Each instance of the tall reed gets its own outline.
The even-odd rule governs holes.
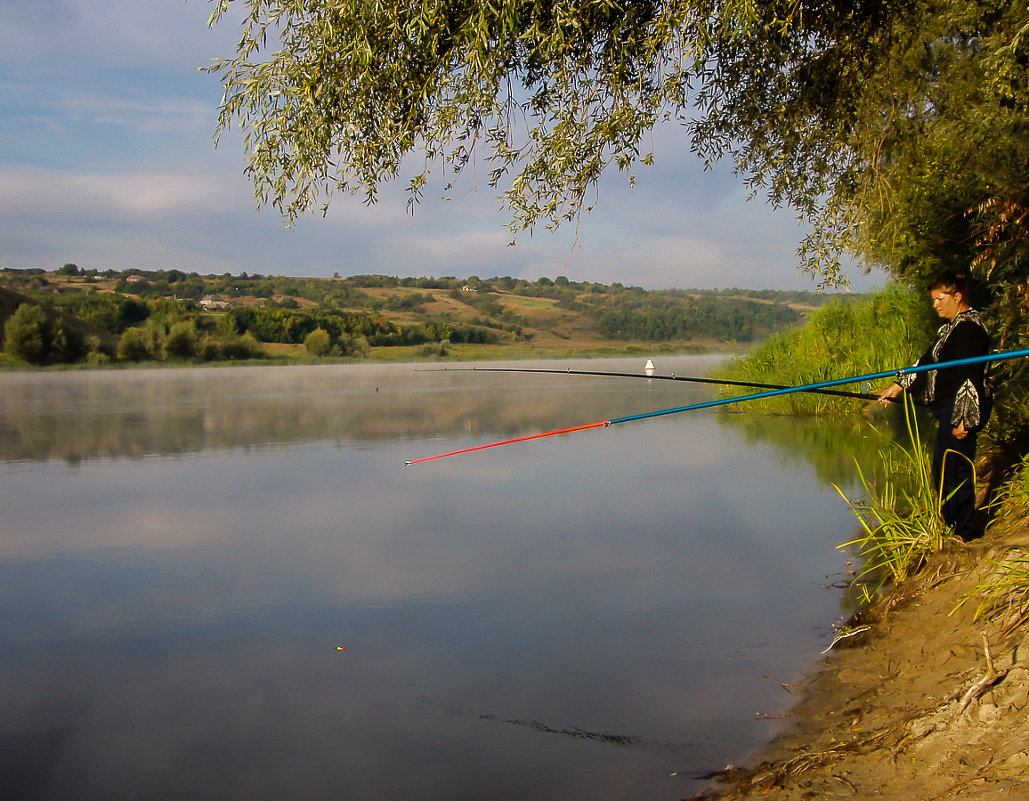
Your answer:
[[[905,416],[909,445],[894,442],[879,451],[882,477],[869,481],[859,463],[856,470],[866,496],[860,500],[850,499],[838,485],[833,485],[848,504],[861,524],[861,534],[839,548],[857,547],[864,567],[855,583],[861,603],[868,603],[886,582],[901,583],[921,568],[932,553],[941,550],[947,537],[947,528],[940,514],[943,499],[932,476],[931,455],[923,443],[914,406],[905,393]]]

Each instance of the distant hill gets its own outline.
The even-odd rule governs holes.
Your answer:
[[[173,270],[82,271],[72,264],[58,271],[0,269],[0,319],[5,320],[21,302],[38,302],[70,324],[114,342],[126,330],[154,319],[168,330],[177,321],[192,320],[215,341],[248,333],[273,352],[284,354],[303,346],[306,336],[321,328],[337,343],[360,337],[384,359],[403,354],[402,348],[436,345],[476,350],[474,357],[624,351],[636,348],[678,350],[752,344],[774,333],[801,324],[813,310],[835,296],[799,291],[734,289],[714,290],[685,289],[650,290],[629,286],[543,278],[532,281],[507,277],[459,279],[455,277],[400,278],[382,275],[357,275],[344,278],[305,278],[240,274],[204,275]]]

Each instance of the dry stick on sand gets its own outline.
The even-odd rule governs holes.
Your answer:
[[[1008,670],[997,671],[994,664],[986,632],[982,630],[981,634],[983,641],[987,673],[978,681],[969,688],[962,699],[954,716],[960,715],[966,709],[973,699],[977,698],[988,687],[995,683],[1007,674]]]

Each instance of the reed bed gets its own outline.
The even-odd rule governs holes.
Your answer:
[[[800,385],[883,371],[910,364],[929,342],[934,328],[924,296],[893,283],[861,302],[839,299],[815,312],[806,325],[772,337],[746,355],[729,363],[717,377],[748,382]],[[752,402],[749,409],[772,414],[845,416],[854,414],[856,401],[811,393],[793,393]],[[880,387],[854,387],[858,390],[876,392]]]
[[[883,371],[910,364],[931,340],[935,326],[922,295],[893,283],[859,303],[841,299],[817,311],[805,326],[771,338],[749,354],[730,363],[719,377],[745,381],[800,385]],[[931,474],[931,460],[920,431],[921,416],[905,394],[904,424],[890,417],[902,430],[885,432],[871,425],[878,439],[889,444],[879,449],[873,475],[855,461],[864,498],[851,499],[834,483],[862,525],[857,536],[840,548],[857,548],[864,566],[854,585],[862,603],[869,602],[887,582],[900,583],[918,571],[932,553],[941,549],[946,538],[946,528],[939,513],[941,502]],[[823,415],[835,418],[856,418],[866,408],[854,400],[810,393],[796,393],[752,402],[748,409],[765,413],[802,416]],[[874,393],[883,387],[861,386],[854,389]]]

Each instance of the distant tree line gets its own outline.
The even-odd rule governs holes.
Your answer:
[[[125,327],[116,346],[104,342],[96,334],[84,334],[76,326],[68,325],[57,315],[34,303],[21,303],[3,326],[4,353],[14,361],[41,366],[83,362],[94,365],[106,364],[114,360],[131,362],[171,360],[215,361],[264,358],[265,354],[261,344],[250,334],[230,334],[216,341],[191,318],[167,323],[155,315],[147,317],[140,325]]]
[[[612,339],[654,341],[713,337],[723,341],[750,342],[773,331],[800,322],[801,314],[788,306],[732,298],[718,299],[709,297],[676,299],[672,298],[656,298],[644,300],[627,295],[607,301],[603,306],[588,309],[595,315],[601,335]]]
[[[60,279],[40,268],[0,270],[4,285],[121,339],[117,348],[75,331],[53,315],[22,311],[4,345],[9,357],[38,364],[82,361],[165,359],[241,359],[262,356],[261,343],[304,344],[310,354],[321,356],[362,356],[373,346],[432,346],[434,353],[453,343],[495,344],[501,330],[520,338],[527,326],[547,327],[543,319],[531,323],[504,298],[519,296],[553,300],[553,308],[573,311],[591,321],[598,336],[614,340],[669,341],[704,338],[747,343],[797,322],[802,316],[788,304],[815,306],[832,297],[804,291],[731,289],[715,290],[646,290],[641,287],[573,281],[564,276],[528,280],[509,276],[460,279],[454,276],[409,278],[380,275],[360,275],[331,279],[239,274],[205,275],[177,270],[85,270],[69,262],[56,271]],[[442,292],[475,314],[461,321],[431,315],[426,309]],[[209,297],[236,302],[247,299],[222,314],[206,315],[199,301]],[[414,323],[390,319],[391,312],[424,318]],[[412,291],[383,293],[381,289]]]
[[[214,295],[230,299],[250,297],[271,301],[276,298],[301,298],[322,307],[370,309],[378,305],[398,303],[397,299],[383,300],[374,298],[361,290],[379,288],[405,288],[455,292],[465,289],[475,290],[461,293],[464,302],[489,293],[542,297],[568,302],[598,296],[616,296],[627,293],[642,297],[674,297],[705,296],[717,298],[741,298],[818,306],[840,296],[809,291],[735,288],[719,289],[680,289],[648,290],[615,282],[610,285],[572,281],[564,276],[532,280],[503,276],[484,279],[473,275],[464,280],[453,276],[413,278],[371,274],[332,279],[258,275],[245,272],[238,274],[205,275],[177,270],[148,270],[132,268],[123,271],[82,269],[73,264],[67,264],[55,271],[60,275],[74,277],[87,285],[101,278],[116,279],[116,292],[147,300],[161,298],[177,301],[199,301],[203,296]],[[65,291],[62,285],[52,284],[43,268],[14,269],[5,268],[0,271],[10,289],[29,292],[54,288]],[[414,291],[402,302],[417,305],[430,301],[431,297]]]
[[[331,340],[342,341],[359,336],[372,346],[420,345],[427,342],[478,343],[488,344],[496,341],[496,334],[475,326],[458,324],[444,320],[430,320],[417,325],[400,325],[381,315],[318,309],[274,309],[261,307],[232,308],[226,315],[227,324],[237,333],[249,333],[262,342],[301,344],[316,330],[326,331]]]
[[[121,334],[128,328],[141,325],[153,316],[161,317],[166,324],[182,319],[196,319],[198,307],[191,302],[177,302],[156,298],[142,299],[115,293],[91,294],[53,294],[44,298],[48,303],[112,334]]]

